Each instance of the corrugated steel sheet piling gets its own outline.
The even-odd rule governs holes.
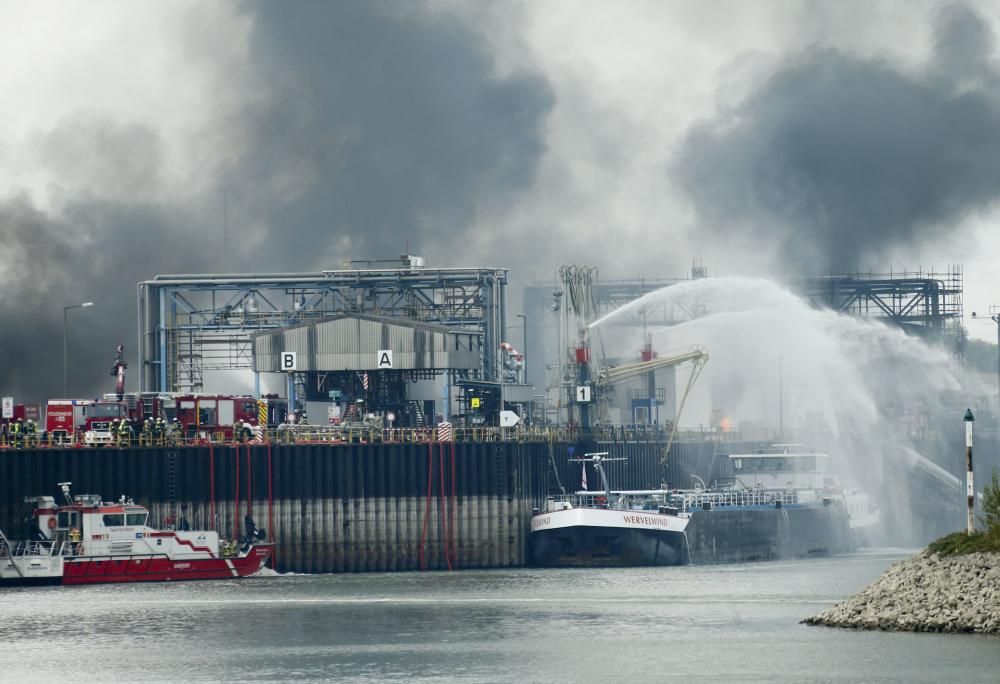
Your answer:
[[[74,492],[98,494],[108,501],[126,495],[150,507],[154,524],[186,524],[192,529],[218,529],[222,537],[234,538],[243,528],[244,516],[249,514],[277,545],[277,567],[279,571],[311,572],[416,571],[520,566],[525,564],[530,511],[555,489],[548,443],[477,442],[443,443],[409,443],[207,446],[27,450],[0,449],[0,526],[12,539],[24,536],[25,496],[56,493],[57,482],[72,481]],[[642,443],[609,443],[601,447],[628,457],[628,467],[612,467],[609,477],[622,489],[657,487],[661,482],[660,443]],[[711,446],[674,444],[670,466],[679,485],[710,456]],[[565,444],[553,445],[561,481],[573,483],[580,474],[566,458]]]

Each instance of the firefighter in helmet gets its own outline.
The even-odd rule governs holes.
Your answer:
[[[10,426],[10,432],[12,445],[18,449],[21,445],[21,436],[23,428],[23,419],[19,418]]]
[[[183,432],[183,424],[179,420],[179,418],[175,417],[172,422],[172,430],[173,440],[178,443],[182,442],[184,437]]]
[[[124,419],[119,420],[118,429],[118,433],[119,443],[123,445],[127,445],[130,443],[132,435],[132,430],[128,420]]]
[[[162,418],[158,416],[155,420],[153,424],[152,430],[154,439],[157,443],[161,443],[164,436],[165,428],[164,422]]]
[[[151,417],[148,417],[143,421],[140,438],[142,443],[148,445],[152,445],[153,433],[153,422]]]
[[[36,442],[36,427],[33,419],[29,418],[25,423],[24,429],[26,446],[33,446]]]

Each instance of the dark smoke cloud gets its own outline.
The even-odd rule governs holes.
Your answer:
[[[447,244],[452,238],[476,239],[466,232],[479,204],[509,201],[532,184],[536,163],[543,151],[542,126],[554,100],[545,81],[530,75],[498,79],[481,39],[448,17],[406,13],[407,4],[376,2],[297,2],[291,12],[287,5],[270,2],[247,3],[246,8],[253,13],[252,58],[266,76],[277,102],[256,118],[252,135],[256,143],[228,181],[249,203],[260,181],[286,169],[306,181],[289,201],[270,202],[263,208],[271,225],[292,239],[274,245],[280,253],[268,253],[291,266],[335,265],[342,257],[395,257],[407,250],[425,254],[434,265],[447,263]],[[350,254],[337,247],[349,243]]]
[[[258,81],[253,105],[227,124],[226,148],[205,156],[229,159],[220,174],[207,169],[198,187],[179,192],[164,189],[168,154],[157,130],[84,112],[50,131],[38,131],[32,153],[52,175],[56,209],[47,214],[18,188],[8,189],[0,201],[0,240],[7,257],[0,271],[0,393],[35,402],[62,395],[62,306],[92,300],[96,308],[70,312],[70,395],[87,396],[111,390],[110,368],[115,345],[125,343],[131,365],[129,387],[135,387],[136,283],[162,273],[222,271],[222,187],[228,190],[231,269],[279,271],[335,266],[345,257],[378,258],[399,256],[406,248],[426,255],[430,264],[448,266],[447,244],[454,239],[475,239],[464,233],[480,204],[505,203],[530,186],[542,146],[542,125],[553,103],[547,83],[533,76],[498,77],[481,39],[447,17],[426,13],[409,4],[369,2],[245,2],[240,8],[253,22],[249,58]],[[198,169],[198,160],[181,162]]]
[[[87,301],[95,302],[94,308],[68,311],[67,381],[71,396],[92,396],[114,390],[109,372],[118,343],[132,353],[136,336],[136,282],[149,277],[151,265],[164,270],[206,270],[211,260],[193,246],[197,244],[196,218],[181,219],[182,210],[153,205],[126,204],[84,199],[71,201],[58,217],[38,210],[23,194],[0,204],[0,244],[11,246],[11,253],[0,278],[0,320],[4,321],[0,338],[0,390],[20,402],[36,402],[63,396],[63,307]]]
[[[997,95],[998,70],[993,60],[996,39],[980,16],[963,5],[951,5],[936,15],[933,55],[922,70],[910,74],[882,60],[857,58],[834,49],[813,49],[786,60],[760,88],[732,110],[692,127],[670,174],[689,195],[705,232],[716,237],[738,235],[763,245],[778,243],[782,259],[806,274],[846,271],[871,265],[895,252],[938,237],[968,214],[986,207],[1000,195],[1000,102]]]

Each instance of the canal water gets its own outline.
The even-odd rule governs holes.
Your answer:
[[[832,558],[719,566],[598,570],[515,570],[341,575],[271,575],[240,581],[61,588],[0,588],[0,682],[73,680],[92,682],[301,681],[376,682],[628,682],[704,681],[727,682],[1000,682],[1000,637],[859,632],[801,625],[800,620],[863,588],[906,552],[877,550]]]

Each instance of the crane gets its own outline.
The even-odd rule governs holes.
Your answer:
[[[676,433],[678,423],[687,399],[694,384],[709,359],[709,354],[703,346],[696,345],[682,352],[662,357],[656,357],[646,360],[603,369],[599,372],[595,384],[595,395],[601,403],[602,413],[607,414],[607,402],[616,384],[659,369],[679,366],[687,363],[691,363],[691,369],[674,417],[668,439],[661,453],[661,465],[665,465],[666,459]]]
[[[125,372],[127,365],[123,358],[124,353],[124,349],[123,345],[118,345],[116,352],[116,358],[115,363],[111,370],[111,375],[116,377],[116,384],[115,389],[118,401],[122,401],[125,393]]]

